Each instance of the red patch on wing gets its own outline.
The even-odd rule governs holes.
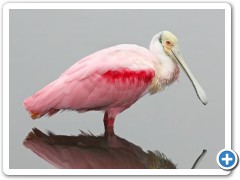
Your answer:
[[[111,82],[119,82],[119,81],[123,82],[140,83],[144,82],[145,83],[150,83],[155,75],[154,71],[152,70],[143,70],[135,71],[126,69],[123,69],[119,70],[114,70],[116,71],[110,70],[108,71],[102,75],[103,77],[107,79]]]

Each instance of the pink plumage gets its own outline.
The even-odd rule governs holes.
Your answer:
[[[24,105],[26,109],[31,115],[33,119],[39,118],[47,114],[50,116],[61,110],[75,110],[79,112],[83,112],[93,110],[105,111],[104,120],[105,129],[111,129],[107,132],[113,132],[113,126],[116,115],[128,108],[141,97],[148,93],[153,94],[163,90],[165,86],[169,85],[175,81],[179,76],[179,65],[182,66],[193,84],[200,100],[205,104],[207,103],[207,98],[204,92],[184,62],[182,57],[178,48],[177,38],[171,33],[166,30],[155,35],[151,41],[149,50],[140,46],[123,44],[101,50],[84,58],[76,63],[67,70],[57,79],[24,101]]]
[[[46,114],[52,115],[60,110],[66,110],[64,109],[75,110],[81,112],[92,110],[101,110],[107,113],[108,118],[115,118],[116,115],[132,105],[134,102],[147,93],[147,89],[155,75],[153,64],[157,62],[155,57],[148,49],[134,45],[119,45],[114,47],[108,48],[97,52],[80,60],[67,70],[57,79],[24,101],[24,105],[27,111],[29,111],[33,119],[39,118]]]

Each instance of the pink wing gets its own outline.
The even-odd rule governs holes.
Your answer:
[[[46,114],[51,115],[62,109],[63,110],[67,109],[80,111],[97,110],[107,110],[113,108],[117,108],[121,111],[129,107],[139,98],[144,95],[155,74],[154,67],[154,63],[156,62],[156,58],[145,48],[134,45],[119,45],[117,46],[105,49],[88,56],[79,61],[67,70],[56,80],[48,85],[32,96],[26,99],[24,102],[25,107],[31,114],[33,119],[38,118]]]

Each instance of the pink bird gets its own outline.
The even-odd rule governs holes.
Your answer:
[[[154,94],[161,91],[166,87],[178,79],[180,71],[180,67],[182,67],[191,81],[199,98],[203,104],[207,104],[207,98],[205,93],[192,74],[186,65],[181,55],[179,48],[177,39],[175,35],[168,31],[164,31],[155,35],[151,41],[149,50],[140,46],[129,44],[123,44],[101,50],[82,59],[76,63],[67,70],[56,80],[49,84],[32,96],[27,98],[24,102],[25,107],[33,119],[39,118],[45,115],[51,116],[61,110],[74,110],[80,112],[84,112],[92,110],[105,111],[103,122],[104,120],[105,129],[113,129],[115,117],[120,113],[135,103],[138,99],[147,94]]]

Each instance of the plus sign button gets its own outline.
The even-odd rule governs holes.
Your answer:
[[[217,156],[217,162],[220,167],[225,170],[230,170],[234,168],[237,164],[238,161],[238,157],[236,153],[232,150],[231,150],[224,149],[220,151]]]

